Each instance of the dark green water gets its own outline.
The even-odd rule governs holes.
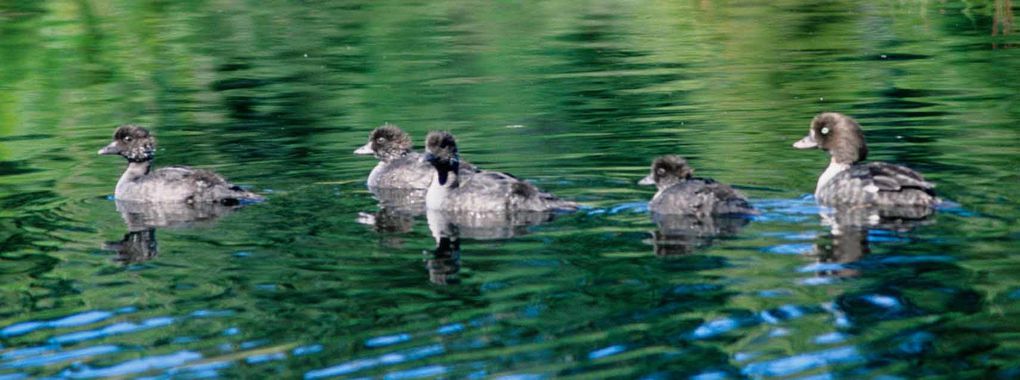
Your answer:
[[[264,2],[2,2],[0,11],[0,379],[55,376],[480,378],[613,377],[629,378],[874,377],[1017,378],[1020,374],[1020,270],[1017,186],[1020,180],[1020,29],[1012,23],[1020,4],[979,1],[562,2],[493,3]],[[458,255],[437,248],[423,216],[404,232],[380,232],[356,220],[378,208],[363,183],[375,161],[350,154],[382,122],[399,123],[420,142],[427,130],[448,129],[459,136],[464,158],[486,168],[509,171],[561,196],[581,201],[587,208],[506,239],[460,239]],[[913,228],[856,230],[834,235],[809,196],[827,159],[821,152],[792,150],[814,114],[828,109],[854,115],[865,127],[873,159],[903,163],[923,172],[953,204]],[[160,139],[157,165],[185,164],[214,169],[270,198],[215,220],[131,233],[110,197],[124,162],[96,154],[119,123],[148,125]],[[723,236],[664,243],[643,207],[653,191],[636,186],[654,155],[680,153],[703,175],[737,185],[764,214]],[[106,245],[124,239],[143,255],[121,258]]]

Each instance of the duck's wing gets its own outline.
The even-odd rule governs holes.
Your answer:
[[[146,178],[146,180],[157,180],[170,182],[179,181],[189,178],[196,172],[196,169],[185,166],[169,166],[157,169],[151,173]]]
[[[543,192],[529,182],[523,181],[507,173],[490,171],[480,171],[467,175],[462,181],[459,190],[462,194],[457,198],[464,202],[476,202],[471,208],[478,210],[488,208],[485,205],[505,211],[534,211],[567,210],[575,209],[579,206],[573,202],[563,200],[551,194]]]
[[[863,165],[855,165],[850,168],[850,176],[861,178],[870,177],[872,185],[876,186],[881,191],[888,191],[892,192],[903,191],[906,189],[915,189],[920,190],[930,195],[935,196],[934,192],[935,184],[927,181],[917,172],[904,166],[880,162],[874,162]]]
[[[892,206],[933,205],[939,202],[935,195],[934,184],[925,180],[919,173],[903,166],[881,162],[854,165],[832,178],[821,191],[822,195],[819,200],[824,203],[836,205],[845,204],[854,204],[883,207]]]
[[[171,166],[158,169],[145,178],[147,182],[162,183],[164,187],[173,189],[177,191],[188,192],[187,201],[192,202],[219,202],[234,203],[244,200],[259,201],[262,197],[231,183],[215,172],[183,166]]]
[[[702,183],[700,192],[711,194],[710,196],[703,197],[712,200],[712,214],[752,214],[757,213],[747,200],[745,196],[730,186],[710,179],[695,179],[695,181],[701,181]]]
[[[754,213],[753,209],[743,196],[729,186],[706,178],[692,178],[666,189],[655,199],[652,211],[665,214],[696,214],[700,215],[719,214],[747,214]]]
[[[460,171],[459,186],[454,190],[457,201],[450,209],[458,210],[503,212],[508,210],[508,198],[515,179],[505,173],[486,171],[472,173]]]

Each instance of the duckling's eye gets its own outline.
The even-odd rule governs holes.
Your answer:
[[[128,142],[132,141],[132,137],[128,136],[126,136],[122,139],[126,142]]]
[[[378,137],[376,141],[381,144],[386,142],[386,138],[382,137]]]
[[[821,129],[821,133],[824,135],[825,135],[830,132],[828,127],[824,127]]]
[[[662,175],[666,172],[664,168],[658,168],[656,171],[657,174]]]

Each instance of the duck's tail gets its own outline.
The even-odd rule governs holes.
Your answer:
[[[557,211],[576,211],[580,208],[580,204],[576,202],[559,198],[554,195],[547,193],[541,193],[540,197],[544,200],[550,210]]]
[[[235,185],[229,188],[228,194],[223,194],[223,197],[217,197],[222,200],[220,202],[226,205],[245,205],[259,203],[265,201],[265,197]]]

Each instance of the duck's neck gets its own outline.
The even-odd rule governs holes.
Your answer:
[[[816,187],[815,196],[818,197],[821,189],[827,183],[834,177],[841,172],[849,168],[852,164],[837,162],[834,158],[830,160],[830,163],[826,170],[822,173],[818,180]]]
[[[448,170],[445,174],[441,174],[438,168],[433,173],[433,178],[426,194],[426,209],[438,210],[443,209],[448,196],[451,190],[459,187],[459,177],[456,170]]]
[[[118,181],[115,192],[115,197],[118,197],[125,192],[124,190],[128,184],[137,180],[149,174],[152,164],[152,160],[148,160],[144,161],[130,161],[127,168]]]

